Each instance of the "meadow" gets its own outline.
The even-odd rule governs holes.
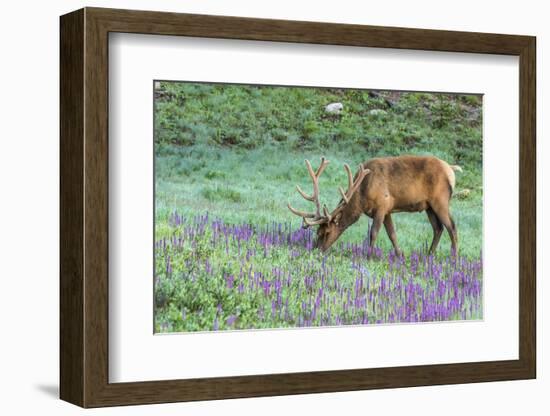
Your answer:
[[[155,332],[172,332],[454,320],[482,319],[482,119],[481,96],[331,89],[267,87],[161,82],[155,88]],[[450,207],[459,232],[460,257],[450,257],[450,243],[446,232],[434,257],[425,253],[433,232],[425,213],[393,214],[403,257],[396,257],[383,230],[371,254],[367,242],[369,220],[366,216],[347,230],[326,255],[313,248],[314,231],[301,229],[301,220],[286,209],[289,201],[297,208],[311,209],[295,190],[296,184],[308,192],[312,186],[303,161],[308,158],[316,167],[322,155],[331,161],[320,180],[320,199],[333,209],[339,201],[338,186],[346,185],[345,162],[355,171],[360,163],[374,157],[405,154],[430,154],[462,167],[464,173],[457,173],[457,187]],[[331,102],[344,103],[342,114],[327,114],[323,108]]]

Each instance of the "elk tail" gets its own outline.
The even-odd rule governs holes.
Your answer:
[[[451,196],[455,186],[456,180],[455,175],[455,171],[459,171],[462,172],[462,168],[460,166],[456,165],[450,165],[446,162],[442,161],[442,164],[448,180]]]

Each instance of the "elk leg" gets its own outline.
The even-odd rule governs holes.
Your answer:
[[[458,250],[457,233],[455,224],[448,210],[448,207],[444,209],[443,207],[437,205],[432,207],[440,222],[444,225],[448,232],[451,240],[451,251],[454,256],[458,256]]]
[[[397,237],[393,223],[392,219],[391,214],[387,214],[384,219],[384,223],[385,229],[391,241],[397,256],[401,256],[402,252],[397,243]]]
[[[445,225],[451,237],[452,248],[452,252],[454,256],[458,257],[458,239],[456,226],[454,221],[450,214],[448,214],[449,221],[449,225]]]
[[[373,249],[379,232],[381,226],[384,218],[384,215],[382,215],[376,214],[373,219],[373,223],[371,228],[370,231],[369,242],[369,246],[372,250]]]
[[[433,237],[431,245],[429,251],[430,254],[434,254],[437,247],[439,243],[443,230],[443,225],[437,216],[431,208],[427,208],[426,212],[429,220],[432,226],[433,230]]]

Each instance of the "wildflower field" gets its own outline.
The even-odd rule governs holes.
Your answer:
[[[378,92],[327,89],[230,86],[164,82],[157,86],[155,104],[155,328],[156,332],[172,332],[352,325],[483,319],[481,101],[480,97],[438,94]],[[401,154],[431,154],[462,166],[465,173],[457,175],[456,193],[466,190],[464,198],[452,198],[451,210],[459,231],[460,257],[451,257],[449,239],[445,232],[435,256],[426,254],[433,233],[425,213],[405,213],[393,215],[403,256],[396,256],[383,229],[375,247],[369,249],[367,238],[370,223],[367,216],[349,228],[326,254],[314,248],[315,230],[301,228],[301,220],[287,211],[287,201],[307,209],[307,203],[295,193],[296,183],[306,190],[311,186],[302,161],[307,158],[316,163],[321,155],[332,161],[320,181],[321,199],[333,208],[339,200],[337,186],[345,184],[344,162],[356,169],[359,163],[374,157]],[[327,116],[323,111],[325,104],[342,101],[345,111],[338,117]]]

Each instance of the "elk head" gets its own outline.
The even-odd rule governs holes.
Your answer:
[[[288,208],[294,214],[303,218],[303,228],[319,225],[315,247],[325,251],[336,241],[349,224],[345,217],[344,209],[351,199],[353,195],[357,190],[365,177],[371,171],[361,165],[354,181],[354,179],[349,165],[343,164],[348,177],[348,188],[346,192],[339,186],[339,191],[342,197],[337,207],[330,213],[325,205],[321,206],[319,199],[319,185],[318,181],[321,174],[329,163],[329,161],[322,157],[320,166],[315,173],[309,161],[305,160],[306,166],[313,183],[313,193],[311,196],[307,194],[298,186],[295,186],[299,194],[305,199],[314,203],[316,208],[315,212],[306,212],[295,209],[289,203]]]

